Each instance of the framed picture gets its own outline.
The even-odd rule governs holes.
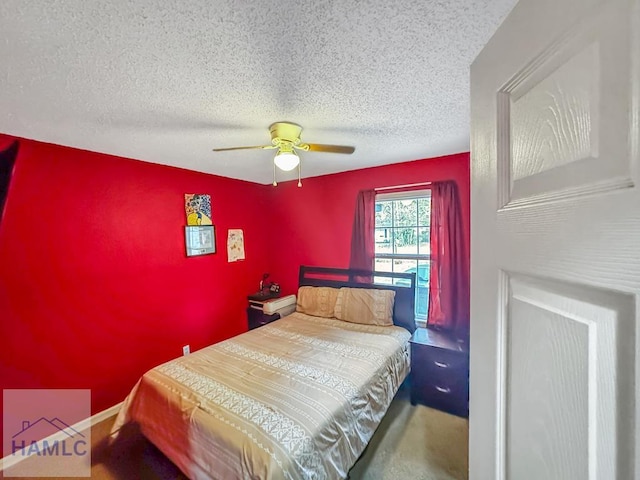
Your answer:
[[[216,253],[215,226],[211,225],[203,225],[199,226],[185,226],[185,232],[186,256],[192,256]]]

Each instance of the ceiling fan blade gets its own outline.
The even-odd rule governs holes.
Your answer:
[[[330,145],[322,144],[308,144],[308,151],[326,152],[333,153],[351,154],[355,151],[355,147],[349,146]]]
[[[214,148],[213,151],[218,151],[216,152],[223,151],[243,150],[246,149],[272,149],[276,148],[276,146],[270,145],[265,145],[263,146],[251,146],[241,147],[219,148]]]

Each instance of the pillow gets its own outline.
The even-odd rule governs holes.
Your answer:
[[[386,326],[393,325],[393,310],[395,295],[394,290],[355,288],[344,287],[341,288],[336,301],[335,310],[335,317],[341,320],[353,323]]]
[[[338,295],[339,289],[330,287],[321,287],[301,286],[298,291],[296,311],[310,315],[328,318],[334,317],[334,312],[336,300]]]

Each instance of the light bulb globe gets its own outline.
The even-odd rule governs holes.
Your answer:
[[[297,167],[300,161],[300,160],[297,154],[290,152],[286,152],[284,153],[279,153],[275,156],[274,161],[275,165],[279,168],[284,171],[290,171]]]

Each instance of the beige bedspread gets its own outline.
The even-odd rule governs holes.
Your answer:
[[[295,313],[290,316],[154,368],[141,378],[125,401],[114,426],[114,435],[128,421],[138,422],[144,434],[191,479],[331,479],[344,478],[366,446],[409,369],[408,331],[396,326],[367,326]]]

